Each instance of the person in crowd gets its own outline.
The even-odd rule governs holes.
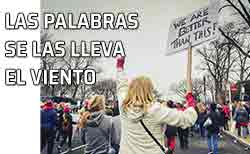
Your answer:
[[[188,141],[189,137],[189,130],[190,132],[189,128],[190,129],[189,127],[185,128],[183,128],[179,127],[178,130],[178,134],[180,145],[180,149],[183,150],[187,150],[189,147],[189,141],[188,143],[189,139]],[[186,110],[185,105],[184,107],[183,103],[179,103],[177,106],[177,108],[178,110],[183,112],[184,111]]]
[[[236,127],[238,130],[238,136],[241,137],[241,136],[245,138],[247,137],[247,129],[249,120],[249,116],[248,113],[243,104],[243,102],[238,102],[235,113]],[[242,131],[242,136],[241,134]]]
[[[217,112],[219,116],[218,119],[219,117],[218,121],[219,119],[219,126],[220,130],[218,136],[219,134],[220,139],[221,138],[224,136],[222,134],[225,123],[225,114],[224,114],[222,106],[219,104],[217,104],[216,107]]]
[[[116,116],[120,115],[119,110],[119,108],[118,103],[119,105],[118,101],[119,100],[115,101],[114,100],[113,108],[114,116]]]
[[[219,111],[220,117],[219,115],[220,119],[220,131],[219,136],[220,138],[224,137],[221,135],[224,133],[222,133],[225,126],[226,121],[226,117],[225,113],[223,109],[223,105],[225,104],[225,97],[222,92],[218,94],[217,97],[217,110]]]
[[[48,100],[44,105],[42,110],[40,111],[41,113],[41,150],[42,152],[47,143],[47,154],[51,154],[53,153],[54,141],[56,129],[56,124],[57,114],[54,108],[53,109],[53,104],[51,100]]]
[[[63,135],[63,124],[62,126],[63,122],[63,113],[64,115],[63,109],[64,109],[62,105],[62,103],[59,103],[57,110],[57,132],[56,141],[59,142],[60,141],[60,137],[64,136]]]
[[[45,103],[46,102],[40,102],[40,110],[43,110]]]
[[[247,101],[245,107],[248,113],[249,120],[248,123],[249,121],[248,126],[248,133],[250,137],[250,100],[249,99],[250,99],[249,97]]]
[[[173,153],[175,149],[176,141],[177,131],[177,127],[168,125],[166,125],[165,130],[165,136],[166,140],[165,142],[165,146],[168,147],[169,151],[168,149],[168,154],[173,154]],[[167,105],[167,107],[171,108],[175,108],[175,105],[173,101],[169,100],[166,105]]]
[[[211,120],[211,122],[210,124],[206,126],[207,130],[208,143],[209,153],[210,154],[218,154],[218,140],[219,136],[218,135],[220,132],[220,127],[221,123],[220,118],[220,114],[218,110],[217,109],[217,104],[213,103],[210,106],[210,110],[207,117],[207,120]],[[206,121],[205,122],[206,124]]]
[[[114,127],[116,129],[112,130],[114,131],[113,135],[114,133],[114,137],[112,141],[112,147],[115,149],[116,153],[114,154],[119,154],[120,149],[121,133],[121,122],[120,117],[121,116],[117,115],[112,118]]]
[[[106,108],[105,111],[106,115],[111,116],[111,118],[114,114],[112,108]]]
[[[85,123],[83,123],[85,115],[87,112],[86,112],[84,107],[83,107],[78,111],[79,113],[79,118],[77,126],[77,131],[81,138],[82,144],[84,145],[86,144],[85,135],[86,130],[85,129],[86,125],[83,124]]]
[[[230,116],[231,110],[230,112],[229,102],[225,103],[227,102],[225,102],[222,107],[222,109],[224,113],[225,118],[224,116],[225,120],[224,129],[228,131],[229,131],[229,124]]]
[[[199,113],[197,123],[199,127],[199,131],[201,138],[205,138],[205,130],[204,126],[203,126],[206,119],[207,113],[206,108],[204,108],[204,112],[201,112]]]
[[[64,107],[63,121],[62,125],[63,129],[63,139],[59,145],[57,147],[58,152],[61,153],[62,151],[62,147],[66,142],[68,138],[68,147],[67,151],[71,151],[73,130],[73,124],[77,124],[74,122],[73,123],[72,117],[70,113],[70,109],[67,105],[66,107]]]
[[[232,106],[232,117],[234,121],[234,122],[231,127],[231,129],[236,130],[238,133],[237,129],[238,131],[238,126],[239,126],[236,121],[236,111],[238,107],[239,100],[237,100],[237,97],[234,97],[234,100]],[[237,139],[233,139],[235,140],[232,142],[237,143],[238,142]]]
[[[248,122],[247,133],[249,137],[250,135],[250,99],[249,101],[250,97],[247,97],[245,101],[246,101],[245,105],[244,106],[248,114]],[[250,145],[249,145],[246,147],[245,148],[246,152],[248,150],[250,150]]]
[[[85,150],[85,154],[107,154],[112,147],[113,146],[111,146],[114,141],[115,129],[114,125],[115,121],[111,120],[113,118],[111,117],[106,115],[105,112],[105,100],[104,96],[96,95],[91,98],[88,102],[88,111],[84,113],[82,121],[81,121],[83,126],[85,126],[85,130],[86,130],[85,134],[86,146]]]
[[[233,118],[235,118],[236,109],[238,104],[239,100],[237,100],[234,98],[236,100],[233,101],[232,108],[232,112]],[[236,119],[234,119],[234,120],[235,120]]]
[[[154,88],[152,83],[150,79],[144,76],[138,77],[132,80],[129,85],[124,71],[124,67],[125,57],[119,57],[116,64],[117,70],[117,80],[116,78],[117,86],[118,96],[122,133],[120,147],[120,154],[162,154],[163,150],[162,145],[157,145],[156,140],[160,143],[164,143],[164,136],[162,136],[161,127],[162,125],[166,124],[178,127],[185,129],[192,126],[197,119],[196,103],[192,94],[191,89],[191,78],[188,79],[188,91],[186,97],[187,109],[183,111],[178,111],[175,109],[171,109],[161,104],[155,100],[153,93]],[[156,141],[152,139],[154,137]]]
[[[244,106],[250,116],[250,100],[247,100]]]

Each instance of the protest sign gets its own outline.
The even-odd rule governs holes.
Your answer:
[[[178,18],[174,20],[171,24],[169,29],[168,40],[168,50],[167,55],[173,54],[179,51],[181,51],[188,48],[191,42],[192,47],[198,45],[206,41],[216,38],[217,33],[216,30],[217,25],[218,13],[216,8],[214,8],[214,5],[208,5],[208,6],[197,10],[187,16]]]

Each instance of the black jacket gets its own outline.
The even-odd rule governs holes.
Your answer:
[[[165,135],[166,137],[170,137],[177,136],[177,129],[178,131],[177,127],[172,126],[168,125],[167,126],[167,127],[165,131]]]
[[[58,110],[57,113],[57,128],[60,129],[63,127],[63,113],[64,115],[63,110]]]
[[[65,119],[63,119],[63,125],[62,123],[63,131],[70,133],[72,132],[73,128],[73,124],[75,124],[72,120],[72,115],[71,117],[70,113],[64,113],[64,115],[63,115]]]
[[[205,112],[201,113],[199,113],[197,122],[198,124],[202,124],[203,125],[206,120],[207,113]]]
[[[212,111],[209,113],[208,114],[207,118],[210,118],[212,122],[212,125],[207,127],[208,135],[209,136],[213,134],[218,134],[220,130],[219,128],[220,128],[221,123],[220,119],[220,115],[218,111]]]

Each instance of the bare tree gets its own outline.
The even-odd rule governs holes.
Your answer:
[[[249,7],[250,1],[244,2],[241,0],[225,0],[227,3],[219,10],[221,11],[225,8],[231,8],[235,11],[235,15],[239,16],[242,19],[240,23],[237,24],[240,26],[237,30],[238,32],[236,33],[240,34],[244,33],[245,34],[249,34],[250,24],[250,11]],[[247,57],[248,58],[250,58],[250,53],[242,48],[242,47],[236,38],[229,35],[221,28],[219,28],[219,30],[224,37],[243,55]]]
[[[70,51],[68,51],[64,57],[60,58],[60,64],[58,65],[58,69],[71,70],[85,70],[91,68],[96,69],[96,65],[94,64],[98,61],[97,60],[96,58],[88,57],[74,57],[70,56]],[[71,97],[74,98],[76,97],[77,93],[79,90],[80,85],[76,83],[75,75],[74,77],[73,75],[71,92]],[[81,74],[81,79],[83,75],[84,74]],[[77,49],[80,50],[80,48]],[[69,48],[68,50],[70,50]]]
[[[200,69],[208,72],[211,77],[213,78],[215,87],[215,95],[222,92],[223,86],[223,82],[224,80],[228,81],[229,74],[231,69],[233,65],[236,60],[236,58],[232,58],[231,54],[233,53],[231,52],[229,52],[227,47],[223,46],[221,46],[221,42],[217,40],[211,42],[208,47],[205,47],[201,49],[196,50],[203,59],[202,63],[201,64]],[[230,61],[227,60],[230,58]],[[230,55],[227,54],[230,53]]]
[[[91,90],[94,94],[103,95],[104,95],[106,100],[109,101],[109,100],[114,101],[118,98],[116,98],[117,93],[116,88],[116,82],[114,80],[110,79],[106,79],[104,80],[98,81],[95,85],[91,86]]]
[[[250,70],[249,63],[249,59],[247,56],[243,55],[241,51],[234,47],[231,42],[227,40],[223,40],[223,41],[220,46],[221,48],[225,48],[228,50],[224,51],[228,53],[228,65],[230,65],[231,57],[232,57],[236,58],[235,62],[232,67],[231,72],[232,72],[230,76],[227,77],[228,80],[229,78],[229,77],[235,81],[243,81],[249,79],[249,68]],[[241,48],[248,54],[250,54],[250,47],[247,34],[243,32],[242,33],[240,28],[236,28],[235,23],[231,22],[232,23],[229,23],[223,27],[223,31],[227,33],[227,35],[237,41]],[[227,83],[230,81],[226,80]],[[226,74],[229,75],[229,74],[230,73]]]
[[[235,65],[234,69],[232,71],[234,76],[235,74],[237,78],[235,79],[238,81],[242,81],[249,80],[250,78],[250,60],[239,51],[237,51],[237,56],[238,58]],[[250,54],[250,45],[247,50],[247,53]]]
[[[70,47],[66,48],[66,53],[64,57],[51,57],[47,55],[42,57],[41,60],[41,69],[46,70],[56,69],[57,70],[64,70],[68,71],[73,70],[85,70],[91,68],[96,70],[96,73],[100,73],[101,69],[96,65],[98,61],[98,59],[97,58],[89,57],[72,57],[70,54]],[[74,73],[72,75],[72,84],[46,85],[41,85],[41,95],[56,96],[64,96],[66,95],[75,99],[77,95],[79,95],[85,92],[81,91],[85,88],[82,88],[84,82],[80,82],[82,83],[80,84],[76,83],[76,77]],[[53,44],[52,38],[52,34],[50,34],[46,32],[45,32],[41,34],[41,50],[43,50],[45,43],[50,42]],[[85,74],[81,74],[80,77],[81,77],[81,81],[83,80],[83,75]],[[77,48],[78,52],[82,49],[78,46]]]
[[[171,84],[170,88],[169,90],[178,96],[182,98],[184,98],[186,94],[187,88],[186,84],[186,80],[182,80],[177,83],[175,83]],[[192,81],[192,91],[195,97],[200,97],[203,92],[203,87],[204,89],[203,82],[202,80],[198,78],[194,78]]]
[[[49,55],[46,55],[41,57],[40,62],[41,70],[48,70],[53,69],[55,68],[58,61],[58,59],[54,57],[50,57]],[[44,95],[48,96],[53,95],[51,96],[55,95],[55,93],[57,86],[53,85],[47,85],[41,84],[41,95]],[[54,34],[50,34],[47,32],[41,32],[40,39],[40,46],[42,52],[47,41],[50,41],[53,35]]]
[[[170,86],[169,90],[178,96],[182,98],[185,96],[186,90],[186,81],[183,80],[177,83],[172,83]]]

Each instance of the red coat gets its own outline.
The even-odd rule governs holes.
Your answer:
[[[229,118],[230,116],[230,109],[228,105],[223,105],[223,111],[225,115],[226,118]]]

